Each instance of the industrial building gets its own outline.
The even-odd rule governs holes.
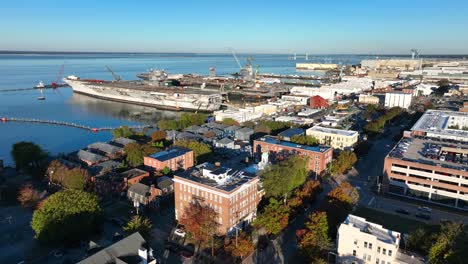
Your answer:
[[[379,97],[371,95],[365,94],[360,94],[358,100],[359,103],[362,104],[379,104]]]
[[[318,139],[321,144],[328,145],[338,149],[343,149],[352,147],[358,140],[359,134],[357,131],[336,129],[319,126],[314,126],[306,130],[306,135],[312,136]]]
[[[198,202],[209,206],[215,210],[218,215],[219,233],[222,234],[230,233],[255,219],[257,210],[257,206],[261,199],[263,192],[259,185],[259,179],[256,175],[243,171],[211,164],[212,163],[203,163],[188,170],[174,176],[175,210],[175,216],[178,220],[183,216],[185,208],[191,203]]]
[[[468,112],[463,112],[440,110],[427,110],[411,129],[411,134],[414,135],[446,140],[453,140],[457,141],[468,142]]]
[[[413,95],[411,93],[399,92],[390,92],[385,94],[385,107],[389,108],[396,107],[400,107],[406,109],[410,107]]]

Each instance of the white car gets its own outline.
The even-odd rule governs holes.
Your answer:
[[[182,237],[185,237],[186,233],[185,231],[179,228],[175,230],[174,233],[175,234]]]
[[[421,206],[417,208],[419,209],[417,210],[426,212],[431,213],[432,211],[432,209],[428,207],[424,207],[426,206],[422,207]]]

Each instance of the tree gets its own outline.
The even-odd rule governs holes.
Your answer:
[[[217,233],[219,225],[217,222],[218,216],[217,212],[214,209],[207,205],[201,204],[200,201],[195,200],[183,209],[184,211],[179,221],[193,237],[198,243],[198,248],[207,243]]]
[[[151,240],[151,235],[152,225],[149,219],[141,217],[140,215],[136,215],[131,218],[131,219],[123,228],[123,229],[128,235],[132,234],[136,232],[139,232],[146,241]]]
[[[319,140],[316,138],[312,136],[308,135],[295,135],[291,138],[291,142],[303,145],[307,145],[311,146],[320,144],[319,143]]]
[[[269,205],[265,208],[263,212],[261,212],[253,222],[252,225],[257,228],[264,228],[267,233],[276,235],[288,225],[289,217],[289,208],[281,203],[277,200],[273,198],[270,198]]]
[[[174,146],[178,146],[186,148],[193,150],[194,154],[194,158],[197,163],[200,163],[205,160],[209,159],[212,153],[212,149],[211,149],[210,145],[194,140],[179,140],[174,143]]]
[[[29,183],[23,185],[19,191],[18,198],[17,198],[20,203],[22,207],[28,208],[32,208],[36,207],[40,200],[40,193]]]
[[[238,122],[235,120],[231,118],[225,118],[222,120],[222,124],[227,126],[231,126],[236,125],[234,126],[239,126],[239,122]]]
[[[17,170],[23,170],[36,176],[43,176],[44,170],[46,169],[44,165],[48,156],[46,152],[39,146],[31,142],[22,141],[14,144],[12,148],[11,154],[15,163]]]
[[[359,194],[357,190],[347,182],[344,182],[332,190],[327,194],[326,198],[321,206],[321,210],[327,213],[327,217],[329,222],[329,226],[336,227],[339,223],[343,222],[346,217],[352,209],[359,199]],[[330,235],[334,236],[336,231],[335,229],[330,229]]]
[[[255,122],[251,121],[246,121],[242,123],[243,128],[244,127],[247,127],[253,129],[254,129],[255,125],[256,125]]]
[[[157,130],[157,131],[152,132],[150,136],[152,141],[155,142],[161,141],[166,139],[166,132],[161,130]]]
[[[180,119],[179,120],[181,129],[183,129],[193,125],[201,125],[205,123],[207,119],[208,116],[206,114],[194,113],[183,113],[180,117]]]
[[[283,161],[273,165],[269,166],[260,174],[267,197],[282,197],[286,200],[290,192],[297,187],[303,184],[307,176],[307,169],[306,167],[307,161],[305,158],[298,156],[292,156],[287,159]]]
[[[331,174],[334,175],[339,175],[344,173],[348,170],[352,168],[352,167],[357,161],[357,157],[355,153],[350,151],[345,150],[341,152],[337,158],[333,159],[333,160],[330,166]]]
[[[90,178],[90,176],[87,170],[80,168],[70,168],[65,165],[59,160],[53,160],[49,165],[46,172],[49,182],[56,184],[69,189],[84,190],[86,184]]]
[[[167,175],[171,173],[171,169],[170,168],[166,166],[167,167],[164,167],[161,171],[161,172],[163,175]]]
[[[142,165],[145,156],[152,154],[158,151],[158,149],[157,148],[150,145],[144,145],[137,143],[129,143],[131,144],[127,144],[124,148],[124,151],[126,155],[126,160],[129,165],[134,167]]]
[[[158,120],[157,127],[161,130],[166,130],[164,131],[171,130],[176,130],[180,129],[179,124],[180,123],[176,120],[173,120],[163,119],[159,121]]]
[[[310,260],[312,260],[321,257],[325,251],[329,249],[331,245],[331,241],[328,235],[329,231],[327,216],[326,212],[317,212],[310,215],[308,221],[305,225],[305,231],[303,235],[299,238],[299,244],[302,254]]]
[[[114,129],[112,132],[114,138],[119,138],[121,137],[128,138],[138,133],[136,133],[136,132],[127,126],[121,126],[121,127]]]
[[[281,131],[291,127],[292,125],[292,123],[288,122],[284,122],[269,120],[260,120],[257,126],[260,127],[266,127],[272,134],[276,134]],[[263,131],[258,131],[261,132]]]
[[[235,238],[231,239],[230,242],[225,248],[226,251],[231,253],[232,256],[239,257],[242,259],[249,254],[254,251],[254,246],[251,239],[245,233],[241,233],[237,238],[237,243]]]
[[[437,239],[433,236],[436,234],[431,234],[426,228],[422,227],[418,227],[418,228],[410,233],[407,240],[407,247],[412,250],[419,253],[426,255],[429,250],[431,246],[431,241],[435,241]]]
[[[35,210],[32,219],[31,225],[36,234],[35,237],[41,241],[48,242],[71,242],[86,238],[97,230],[101,223],[102,217],[102,213],[97,196],[93,194],[82,191],[74,190],[64,190],[56,193],[52,195],[43,202],[42,206]]]
[[[468,249],[466,243],[466,235],[463,229],[463,225],[458,223],[449,223],[451,222],[442,224],[441,230],[438,234],[435,242],[429,250],[429,263],[438,264],[460,263],[464,263],[466,260],[466,250]]]

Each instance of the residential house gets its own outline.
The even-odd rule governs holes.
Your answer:
[[[92,185],[95,192],[103,196],[115,194],[119,195],[125,192],[129,186],[133,185],[139,182],[144,178],[149,177],[149,172],[134,168],[119,174],[119,173],[112,172],[94,176],[91,179]]]
[[[235,147],[235,141],[229,138],[226,137],[216,141],[215,143],[215,147],[219,148],[234,149]]]
[[[136,140],[131,139],[122,137],[119,138],[115,138],[109,143],[119,147],[123,148],[127,145],[131,143],[136,143]]]
[[[225,136],[233,138],[235,137],[235,131],[239,129],[241,127],[234,125],[233,126],[229,126],[225,128],[224,129]]]
[[[92,166],[88,169],[91,174],[94,175],[101,175],[113,171],[120,166],[120,163],[113,160],[106,160],[108,161],[101,162],[96,164]]]
[[[249,141],[251,140],[251,136],[254,134],[254,130],[250,128],[246,127],[244,127],[235,131],[235,138],[242,141]]]
[[[85,150],[78,150],[80,151],[76,152],[76,155],[74,155],[76,159],[84,163],[88,166],[92,166],[100,162],[108,160],[110,158]]]
[[[117,146],[102,142],[96,142],[89,145],[88,144],[88,149],[94,152],[108,157],[112,159],[116,158],[123,154],[123,148]]]

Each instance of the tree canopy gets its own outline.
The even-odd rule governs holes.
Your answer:
[[[193,150],[194,154],[194,158],[197,163],[200,163],[210,158],[212,153],[212,150],[210,145],[194,140],[179,140],[175,142],[174,141],[174,146],[178,146],[187,148]]]
[[[114,138],[125,137],[123,138],[128,138],[132,136],[137,134],[137,132],[127,126],[121,126],[121,127],[114,129],[112,132]]]
[[[275,134],[275,135],[283,130],[284,130],[291,127],[293,123],[288,122],[284,122],[269,120],[260,120],[254,129],[257,132],[261,132],[269,134]]]
[[[264,228],[268,234],[273,234],[275,235],[281,232],[288,224],[290,211],[288,207],[277,200],[270,197],[269,204],[257,217],[253,222],[252,225],[257,228]]]
[[[129,143],[131,144],[127,144],[124,148],[124,151],[126,155],[126,160],[129,165],[134,167],[142,165],[144,160],[144,157],[159,151],[159,149],[150,145],[135,143]]]
[[[403,111],[400,107],[392,107],[384,114],[378,118],[370,122],[364,126],[364,130],[367,132],[372,133],[380,133],[381,131],[384,127],[386,123],[387,122],[391,120],[397,116]]]
[[[87,237],[94,232],[100,227],[102,211],[99,205],[97,196],[83,191],[73,190],[65,190],[56,193],[47,198],[38,209],[34,211],[31,224],[32,228],[36,233],[35,237],[41,241],[50,242],[70,242],[79,240]]]
[[[231,118],[224,118],[221,123],[227,126],[231,126],[236,125],[234,126],[239,126],[239,122],[238,122],[235,120]]]
[[[123,228],[123,229],[128,235],[132,234],[136,232],[139,232],[146,241],[148,241],[152,239],[151,235],[152,225],[149,219],[143,217],[139,215],[134,215],[131,219]]]
[[[214,209],[197,201],[195,201],[184,208],[184,211],[179,221],[200,245],[204,245],[217,233],[219,225],[217,221],[218,215]]]
[[[332,160],[332,162],[330,166],[330,170],[332,175],[340,175],[344,173],[348,170],[352,168],[352,166],[358,161],[357,157],[355,153],[350,151],[344,150],[336,158]]]
[[[286,198],[291,191],[297,187],[303,184],[308,174],[306,166],[308,160],[300,156],[290,156],[289,158],[283,161],[273,165],[269,166],[262,171],[260,175],[267,197],[282,197]]]
[[[323,256],[324,252],[328,250],[331,246],[331,240],[328,235],[329,231],[327,216],[326,212],[316,212],[308,216],[309,220],[306,222],[305,227],[303,234],[299,239],[299,245],[302,253],[307,259],[312,260]]]
[[[242,232],[238,235],[237,242],[237,247],[236,244],[236,240],[235,238],[231,239],[229,244],[225,246],[225,250],[231,253],[233,256],[242,258],[250,253],[254,251],[254,246],[252,242],[252,241],[248,235]]]
[[[465,263],[468,256],[468,246],[467,244],[468,240],[462,224],[458,223],[453,223],[450,222],[442,224],[440,232],[438,233],[435,241],[432,245],[429,250],[429,263],[438,264],[461,263]]]
[[[34,188],[32,184],[28,183],[27,183],[23,185],[19,191],[18,196],[17,198],[20,203],[22,207],[29,208],[33,208],[37,206],[40,200],[40,195],[39,191]]]
[[[49,165],[46,174],[48,178],[49,182],[56,184],[68,189],[84,190],[88,181],[90,176],[87,170],[78,167],[74,168],[69,168],[58,160],[53,160]]]
[[[177,119],[163,119],[159,121],[157,125],[160,130],[177,130],[184,129],[190,126],[195,125],[201,125],[205,123],[207,119],[207,115],[205,114],[193,113],[184,113]]]
[[[308,135],[295,135],[291,138],[291,142],[303,145],[307,145],[311,146],[320,144],[319,143],[319,140],[316,138],[312,136]]]
[[[166,139],[166,132],[161,130],[157,130],[157,131],[152,132],[150,136],[152,141],[155,142],[161,141]]]
[[[46,161],[48,156],[46,152],[39,146],[31,142],[22,141],[17,143],[13,144],[11,154],[16,165],[16,169],[23,170],[36,176],[43,175],[44,165]]]

